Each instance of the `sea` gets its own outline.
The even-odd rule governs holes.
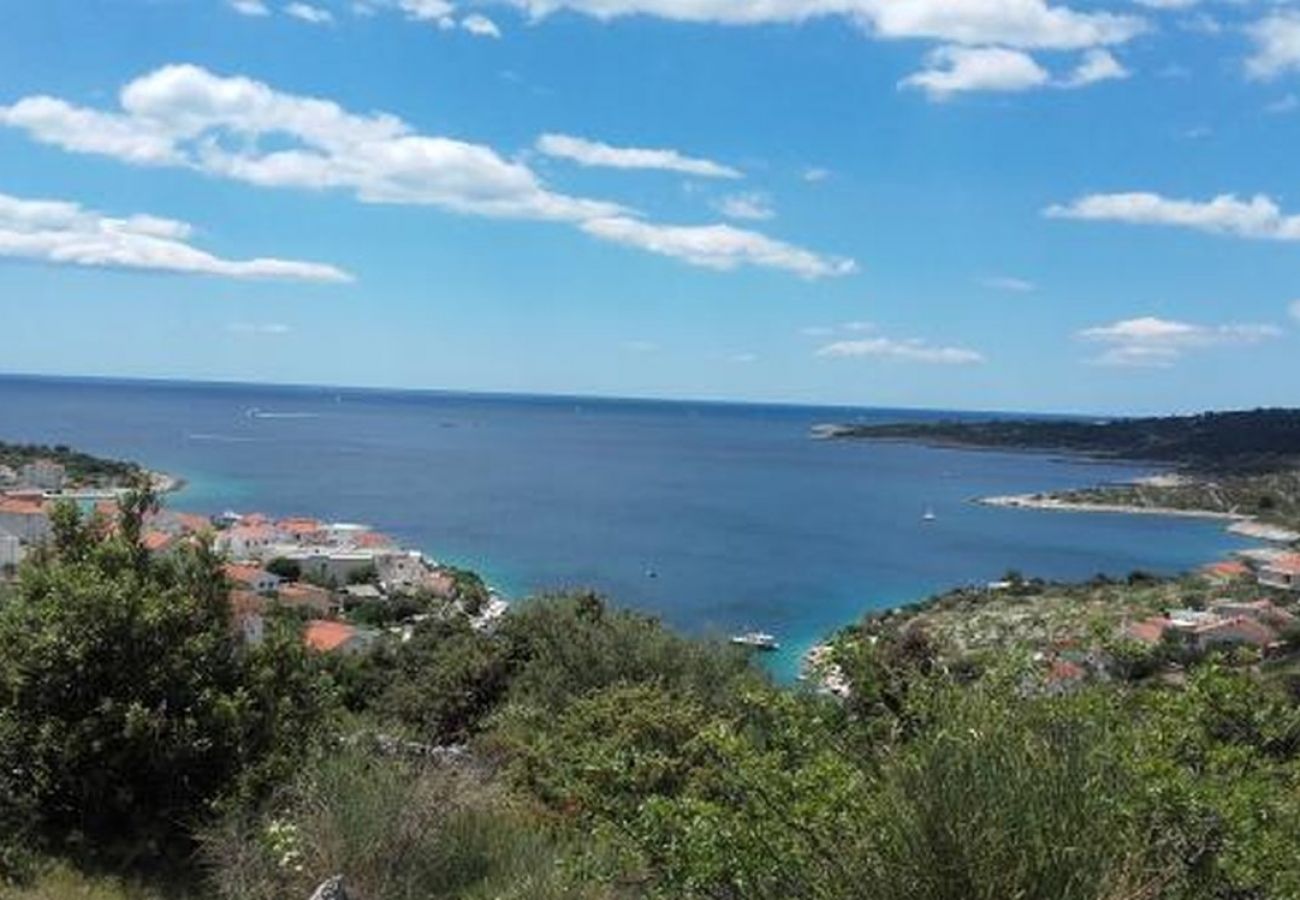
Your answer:
[[[778,679],[793,679],[806,648],[867,612],[907,603],[955,586],[993,581],[1010,569],[1052,579],[1186,571],[1244,545],[1218,522],[1180,518],[1004,509],[975,504],[979,497],[1077,487],[1150,475],[1151,468],[1032,454],[943,449],[903,443],[812,439],[815,424],[962,418],[971,413],[181,382],[0,376],[0,440],[64,444],[96,454],[129,459],[185,479],[185,488],[167,499],[172,507],[194,512],[255,511],[367,523],[440,560],[475,569],[512,600],[565,589],[595,589],[615,604],[650,613],[693,635],[722,638],[747,629],[772,632],[782,647],[765,659]]]

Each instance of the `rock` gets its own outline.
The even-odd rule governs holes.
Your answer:
[[[344,879],[342,875],[336,875],[321,884],[312,895],[310,900],[350,900],[349,896],[344,887]]]

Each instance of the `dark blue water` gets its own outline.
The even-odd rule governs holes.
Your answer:
[[[592,587],[695,633],[722,635],[750,627],[773,631],[786,646],[775,666],[785,675],[808,644],[868,610],[911,600],[950,586],[995,578],[1009,568],[1047,577],[1079,578],[1140,568],[1173,574],[1240,546],[1218,523],[1162,518],[998,510],[969,503],[974,497],[1076,486],[1140,475],[1136,467],[1066,462],[1042,456],[930,449],[903,444],[811,441],[810,426],[829,421],[934,417],[933,413],[713,404],[458,395],[430,393],[0,377],[0,439],[65,443],[87,451],[136,460],[190,480],[171,505],[204,513],[230,508],[368,522],[439,558],[475,567],[511,596],[567,587]],[[938,521],[923,523],[926,508],[934,509]]]

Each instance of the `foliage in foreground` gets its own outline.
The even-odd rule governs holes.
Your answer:
[[[879,898],[883,900],[1257,900],[1300,896],[1300,713],[1291,694],[1248,673],[1201,665],[1181,688],[1096,684],[1057,697],[1012,663],[950,670],[925,635],[912,628],[859,644],[842,662],[853,691],[847,704],[772,686],[735,652],[676,636],[649,618],[611,609],[591,594],[554,597],[521,606],[490,634],[455,619],[424,622],[410,642],[321,668],[288,637],[262,651],[240,651],[231,640],[218,564],[201,546],[161,562],[139,551],[136,505],[114,531],[62,511],[55,543],[28,566],[0,612],[0,840],[10,864],[24,852],[66,856],[83,872],[109,864],[138,876],[156,859],[198,843],[198,868],[189,870],[192,897],[303,900],[319,882],[341,872],[358,900],[429,898]],[[131,880],[88,880],[66,865],[12,891],[94,889],[104,897],[149,896]],[[351,708],[347,720],[329,715],[336,694]]]

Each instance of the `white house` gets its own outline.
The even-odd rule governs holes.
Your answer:
[[[47,491],[54,491],[61,490],[66,480],[66,471],[64,466],[51,460],[45,459],[39,459],[22,466],[19,471],[19,483],[24,486]]]
[[[9,532],[0,530],[0,570],[16,567],[22,560],[24,553],[24,549],[18,538]]]
[[[50,523],[47,505],[43,498],[30,495],[10,494],[0,496],[0,529],[16,537],[25,544],[37,543],[44,540],[50,534]]]
[[[1261,566],[1258,573],[1258,583],[1265,586],[1291,591],[1300,591],[1300,554],[1287,554]]]

